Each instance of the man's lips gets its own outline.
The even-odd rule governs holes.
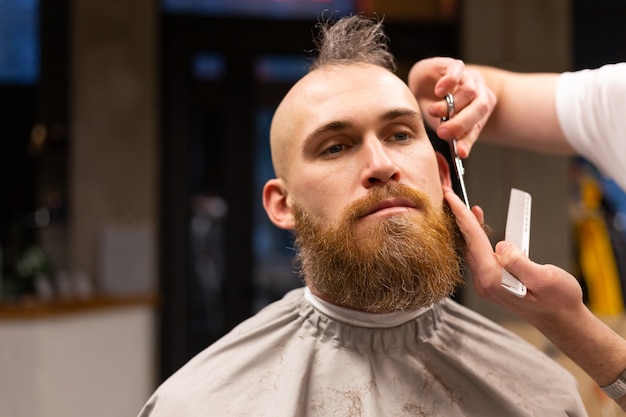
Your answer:
[[[408,209],[417,208],[417,205],[409,200],[404,198],[397,197],[393,198],[386,199],[378,203],[365,212],[362,217],[365,217],[384,210],[389,209]]]

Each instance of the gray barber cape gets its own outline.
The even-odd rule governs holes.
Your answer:
[[[306,300],[302,289],[296,289],[242,323],[225,336],[196,356],[161,385],[139,413],[139,417],[203,417],[207,416],[286,417],[325,416],[336,417],[457,416],[504,417],[527,416],[546,417],[587,415],[572,375],[542,352],[507,330],[448,298],[428,309],[416,318],[391,328],[373,328],[353,326],[335,320],[317,310]]]

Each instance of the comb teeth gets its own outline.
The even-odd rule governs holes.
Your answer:
[[[527,294],[527,289],[525,285],[510,273],[504,269],[502,270],[501,283],[502,287],[503,287],[518,297],[522,298]]]

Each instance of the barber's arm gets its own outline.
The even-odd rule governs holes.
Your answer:
[[[456,59],[444,57],[422,59],[414,64],[409,74],[409,86],[417,98],[426,120],[430,127],[436,130],[439,137],[448,140],[457,137],[459,154],[463,158],[468,156],[473,145],[480,135],[481,142],[509,146],[522,149],[562,155],[570,155],[574,153],[564,136],[557,118],[554,97],[558,73],[521,73],[508,71],[488,66],[470,65]],[[457,112],[456,117],[444,124],[439,123],[440,118],[446,115],[447,108],[444,98],[447,93],[453,94]]]
[[[555,91],[559,73],[522,73],[509,71],[487,66],[467,65],[466,68],[480,73],[488,86],[494,93],[497,99],[497,104],[489,120],[484,127],[481,136],[481,142],[490,143],[514,147],[527,150],[563,155],[573,155],[573,150],[566,139],[558,121],[555,104]]]
[[[444,195],[454,214],[457,222],[467,244],[466,257],[472,276],[474,289],[481,296],[492,301],[527,321],[538,329],[564,353],[576,363],[602,387],[610,386],[626,369],[626,341],[612,330],[598,318],[583,304],[581,287],[575,278],[565,271],[553,265],[542,265],[532,262],[517,248],[507,242],[499,242],[494,251],[489,240],[482,227],[484,216],[482,210],[476,206],[470,211],[451,189],[445,187]],[[500,286],[501,274],[503,266],[526,285],[528,292],[524,298],[520,298],[508,292]],[[626,395],[615,400],[626,411]]]

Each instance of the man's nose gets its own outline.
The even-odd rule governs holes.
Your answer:
[[[363,147],[364,169],[362,175],[362,183],[364,187],[368,188],[372,186],[385,184],[392,180],[399,181],[400,177],[400,170],[389,154],[389,150],[385,148],[384,142],[375,137],[365,139]]]

